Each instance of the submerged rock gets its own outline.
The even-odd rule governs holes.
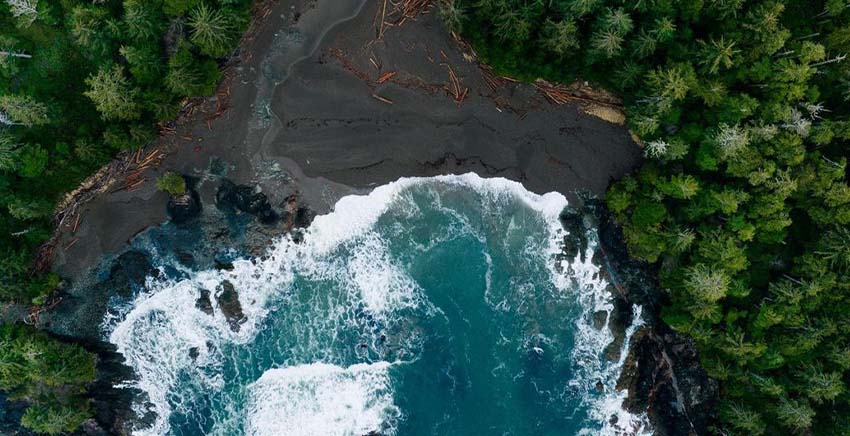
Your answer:
[[[247,319],[244,315],[239,298],[239,296],[232,283],[225,279],[217,288],[216,300],[232,331],[236,332],[240,331],[240,327]]]
[[[108,278],[105,283],[110,289],[123,297],[129,297],[135,288],[144,285],[148,276],[157,277],[160,271],[153,267],[147,255],[141,251],[131,250],[118,256],[110,267]]]
[[[175,257],[180,264],[187,267],[193,267],[195,263],[195,259],[193,254],[189,252],[178,249],[175,253]]]
[[[602,330],[606,326],[608,319],[608,312],[604,311],[605,310],[600,310],[593,313],[593,325],[596,330]]]

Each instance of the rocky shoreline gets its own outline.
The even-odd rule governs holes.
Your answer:
[[[613,221],[613,217],[597,200],[590,207],[596,219],[600,238],[599,261],[607,272],[609,281],[613,284],[612,297],[616,305],[627,311],[635,304],[642,305],[645,324],[631,337],[629,354],[618,382],[618,389],[628,389],[628,396],[624,406],[629,412],[647,412],[657,436],[688,436],[709,434],[709,428],[714,421],[715,406],[718,399],[719,387],[716,381],[710,378],[700,365],[699,357],[694,342],[689,338],[675,332],[660,319],[660,310],[667,297],[655,279],[657,273],[651,266],[629,257],[621,230]]]
[[[667,329],[657,316],[663,297],[646,267],[628,259],[619,233],[601,206],[575,193],[584,190],[601,197],[611,180],[623,176],[639,163],[640,151],[625,128],[584,114],[578,106],[552,104],[538,88],[492,77],[440,24],[434,10],[427,10],[401,27],[376,30],[377,3],[360,0],[284,0],[269,4],[270,12],[242,45],[238,58],[216,96],[198,103],[198,107],[225,108],[222,116],[212,118],[201,109],[181,120],[150,149],[164,154],[159,166],[144,170],[146,182],[122,190],[120,178],[80,208],[77,225],[62,227],[53,269],[68,280],[64,302],[41,319],[41,325],[54,333],[73,337],[101,356],[101,377],[92,392],[97,421],[78,434],[127,434],[132,398],[114,385],[130,376],[113,349],[102,341],[100,327],[109,299],[130,296],[154,270],[151,261],[131,246],[163,235],[156,227],[170,218],[186,248],[174,255],[188,266],[227,268],[228,256],[203,243],[231,247],[244,255],[260,255],[270,239],[308,224],[316,213],[326,213],[339,198],[406,176],[425,176],[472,171],[486,177],[500,176],[519,181],[534,192],[561,191],[577,204],[584,202],[599,226],[601,262],[606,265],[623,327],[629,323],[632,302],[646,307],[647,325],[635,335],[620,387],[629,389],[628,409],[635,411],[647,410],[659,434],[705,434],[716,389],[699,368],[693,346]],[[185,174],[191,188],[188,199],[177,201],[156,190],[152,181],[169,170]],[[231,304],[231,327],[239,328],[239,308]],[[233,300],[222,284],[222,292],[205,297]],[[451,90],[455,85],[465,89],[463,99]]]
[[[565,255],[574,256],[584,252],[589,242],[581,236],[588,230],[596,229],[599,239],[593,262],[600,267],[609,284],[609,290],[614,307],[609,320],[603,311],[596,327],[603,328],[607,324],[615,340],[604,350],[609,360],[617,361],[629,326],[634,322],[633,305],[641,306],[643,323],[629,340],[629,350],[617,385],[617,389],[629,391],[623,407],[633,413],[646,413],[656,434],[660,436],[688,436],[709,434],[709,427],[714,420],[714,406],[718,397],[718,385],[701,367],[695,345],[692,340],[672,331],[659,316],[666,297],[656,279],[656,271],[649,265],[630,257],[621,231],[604,205],[597,197],[585,194],[561,216],[562,223],[571,235],[565,239]]]

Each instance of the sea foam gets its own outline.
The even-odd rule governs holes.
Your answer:
[[[358,364],[344,368],[323,363],[316,363],[268,370],[255,382],[249,386],[250,396],[246,421],[246,436],[313,436],[344,435],[359,436],[375,432],[387,436],[393,436],[395,432],[393,424],[400,416],[400,411],[393,403],[388,372],[390,364],[384,361],[371,364]]]
[[[386,322],[394,311],[424,304],[421,290],[387,254],[382,242],[372,228],[405,191],[423,183],[468,188],[496,202],[518,200],[541,215],[549,225],[550,239],[547,256],[558,255],[565,232],[557,219],[567,204],[565,196],[555,192],[539,195],[527,191],[518,183],[499,178],[484,178],[471,174],[425,178],[406,178],[378,187],[366,196],[348,196],[339,200],[332,213],[316,217],[300,244],[286,236],[276,239],[263,258],[237,260],[232,271],[200,271],[183,280],[149,280],[145,290],[104,322],[105,331],[139,378],[130,384],[146,393],[147,404],[139,406],[138,413],[155,412],[156,422],[134,433],[140,435],[162,435],[170,432],[170,417],[191,401],[192,393],[222,390],[226,384],[221,374],[222,350],[228,345],[246,344],[253,340],[283,292],[297,275],[332,278],[345,286],[350,307],[360,304],[373,316]],[[290,366],[268,370],[247,388],[248,408],[240,427],[249,435],[306,434],[344,435],[377,429],[388,433],[402,412],[394,407],[387,362],[347,366],[336,366],[333,355],[314,355],[322,361],[282,362]],[[577,336],[573,357],[581,368],[573,380],[563,382],[580,388],[593,419],[602,424],[602,434],[613,435],[646,428],[645,417],[630,414],[619,407],[625,394],[614,389],[622,362],[606,362],[600,352],[613,338],[608,329],[592,329],[592,314],[599,310],[612,311],[604,281],[591,261],[573,260],[551,268],[552,281],[561,292],[575,294],[583,313],[576,321]],[[237,291],[247,321],[235,332],[223,316],[215,295],[224,280],[230,282]],[[336,313],[328,312],[328,319],[310,320],[309,328],[333,328],[354,318],[347,307]],[[209,291],[215,316],[210,316],[195,307],[201,289]],[[328,255],[345,246],[354,253],[344,265],[328,261]],[[598,381],[604,385],[603,396],[590,389]],[[591,245],[585,258],[590,260],[593,249]],[[187,379],[193,387],[184,393]],[[617,416],[617,424],[610,424],[611,416]]]

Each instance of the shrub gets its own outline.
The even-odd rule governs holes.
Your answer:
[[[174,172],[168,172],[156,180],[156,185],[159,190],[175,196],[185,195],[187,191],[186,182],[182,175]]]

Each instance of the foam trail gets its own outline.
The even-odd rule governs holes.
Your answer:
[[[633,305],[634,321],[625,331],[625,340],[619,350],[618,362],[609,362],[602,351],[615,340],[609,326],[614,308],[608,288],[609,283],[601,277],[600,267],[591,261],[598,242],[597,235],[593,232],[589,235],[589,243],[583,261],[580,255],[570,261],[561,261],[562,273],[554,273],[561,287],[566,280],[574,280],[578,285],[578,299],[584,313],[575,321],[577,341],[571,354],[574,361],[579,363],[580,370],[569,385],[581,393],[583,401],[589,408],[589,417],[591,422],[602,423],[601,429],[587,428],[580,431],[579,435],[613,436],[618,435],[641,436],[649,436],[653,433],[646,414],[633,414],[624,409],[622,405],[628,394],[628,390],[618,390],[616,385],[628,354],[630,339],[634,333],[643,323],[641,316],[642,308],[638,305]],[[600,329],[595,328],[593,324],[594,314],[601,311],[606,313],[606,325]],[[601,383],[602,392],[600,396],[596,391],[597,383]]]
[[[560,253],[564,230],[557,219],[568,202],[559,192],[538,195],[525,190],[520,183],[498,178],[487,179],[471,174],[425,178],[406,178],[378,187],[366,196],[350,196],[340,199],[332,213],[317,217],[299,244],[284,236],[274,241],[263,258],[236,261],[231,271],[212,270],[193,273],[185,280],[149,280],[146,291],[104,323],[104,329],[139,377],[133,384],[147,394],[150,406],[140,407],[138,413],[155,412],[156,420],[150,428],[136,430],[136,435],[161,435],[170,433],[170,417],[190,403],[195,392],[219,392],[227,386],[221,375],[222,350],[228,346],[250,344],[279,300],[298,276],[331,280],[344,288],[345,296],[326,314],[327,318],[293,320],[311,322],[306,328],[317,330],[349,325],[354,322],[349,309],[360,304],[375,318],[387,324],[397,311],[428,305],[417,286],[386,253],[386,248],[373,227],[391,206],[396,205],[407,190],[425,183],[467,188],[496,203],[518,201],[540,214],[548,226],[550,241],[546,255],[550,258]],[[401,411],[394,409],[387,363],[347,366],[341,357],[332,354],[302,356],[314,360],[286,362],[286,367],[269,370],[247,388],[249,406],[242,426],[248,434],[271,435],[322,429],[325,434],[347,434],[365,429],[389,432]],[[590,317],[596,310],[612,310],[604,283],[593,263],[576,260],[551,269],[552,282],[566,295],[577,295],[583,315],[576,323],[578,341],[573,356],[581,367],[574,383],[585,388],[602,379],[606,394],[602,397],[585,390],[593,420],[605,426],[601,434],[620,434],[608,422],[611,414],[617,414],[619,423],[642,423],[645,418],[628,414],[618,406],[625,394],[616,390],[614,385],[623,362],[609,363],[599,353],[613,338],[608,330],[593,330]],[[237,290],[246,321],[236,332],[222,315],[215,295],[226,280]],[[209,315],[195,307],[200,290],[209,291],[215,316]],[[345,262],[330,261],[333,253],[343,247],[351,252]],[[292,432],[275,433],[274,419],[282,420]],[[592,258],[592,246],[585,259]],[[331,348],[325,344],[321,353]],[[329,394],[339,392],[339,399]]]
[[[246,436],[357,436],[376,432],[388,436],[395,435],[393,424],[400,416],[400,411],[393,403],[388,372],[390,364],[384,361],[371,364],[359,364],[344,368],[323,363],[317,363],[267,370],[259,380],[249,386],[250,396],[246,421]]]

